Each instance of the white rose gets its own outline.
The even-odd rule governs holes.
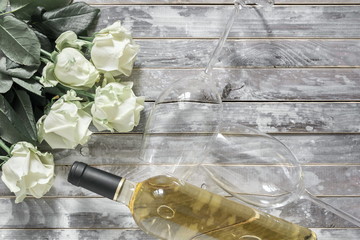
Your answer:
[[[91,88],[99,78],[99,73],[93,65],[93,64],[86,59],[81,52],[73,48],[65,48],[57,55],[54,70],[55,77],[64,85],[76,89],[84,89]]]
[[[54,74],[54,66],[55,66],[52,62],[48,62],[44,68],[43,67],[42,75],[40,79],[40,83],[45,87],[51,87],[56,86],[59,81],[56,78]]]
[[[119,20],[112,25],[102,30],[97,34],[93,41],[93,46],[91,52],[91,58],[93,62],[97,69],[104,72],[110,72],[113,76],[117,76],[123,74],[127,76],[131,74],[134,62],[135,62],[137,53],[139,52],[139,46],[133,40],[129,31],[123,27],[122,28],[121,24]]]
[[[58,148],[75,148],[79,144],[84,144],[90,139],[91,132],[88,128],[92,119],[90,115],[84,109],[86,106],[80,103],[81,98],[77,97],[75,91],[69,90],[66,95],[63,96],[52,105],[49,113],[40,118],[37,124],[39,141],[45,140],[53,149]]]
[[[64,48],[56,57],[55,63],[47,63],[43,70],[42,75],[40,82],[46,87],[55,86],[58,81],[63,85],[75,89],[87,89],[92,87],[100,78],[99,72],[96,69],[91,62],[90,62],[83,56],[81,52],[73,48]]]
[[[49,191],[54,181],[54,161],[51,153],[43,153],[39,151],[31,144],[27,142],[19,142],[12,147],[11,156],[2,167],[2,175],[1,179],[10,190],[10,191],[15,193],[16,197],[15,204],[23,201],[27,194],[33,195],[34,197],[39,198]]]
[[[145,108],[143,107],[144,101],[144,97],[136,97],[131,88],[133,83],[125,84],[114,82],[110,82],[104,88],[97,87],[96,92],[95,99],[91,109],[91,112],[93,116],[93,123],[99,131],[104,130],[109,130],[113,132],[115,128],[116,132],[126,132],[131,131],[134,127],[138,125],[140,118],[140,112]]]
[[[63,50],[63,49],[68,47],[73,48],[80,50],[81,50],[82,46],[83,46],[88,43],[87,42],[82,40],[79,40],[75,32],[71,31],[68,31],[64,32],[57,38],[55,42],[56,44],[55,48],[59,51]]]

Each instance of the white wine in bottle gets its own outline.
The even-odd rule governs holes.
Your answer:
[[[70,170],[68,181],[76,186],[80,186],[128,206],[136,222],[143,231],[160,239],[177,240],[299,240],[317,240],[316,234],[311,230],[259,211],[192,185],[173,177],[162,175],[150,178],[140,183],[134,183],[123,178],[89,166],[83,163],[75,162]]]

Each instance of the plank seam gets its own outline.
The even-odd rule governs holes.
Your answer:
[[[201,7],[212,6],[232,6],[235,4],[231,3],[203,3],[199,2],[191,3],[185,2],[187,3],[158,3],[154,2],[134,3],[94,3],[88,2],[89,5],[94,6],[186,6],[197,6]],[[345,3],[339,2],[331,3],[333,2],[323,3],[316,3],[316,4],[309,2],[297,3],[285,2],[283,3],[276,3],[275,2],[274,7],[281,6],[334,6],[332,7],[341,6],[359,6],[360,4],[360,3]]]

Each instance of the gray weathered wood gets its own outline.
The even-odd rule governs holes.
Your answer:
[[[17,204],[14,203],[14,199],[0,198],[0,204],[3,208],[0,208],[0,226],[3,228],[15,228],[20,229],[33,228],[69,228],[73,229],[84,228],[96,229],[133,228],[137,227],[126,206],[104,198],[44,198],[40,199],[28,198],[24,202]],[[327,228],[332,227],[339,228],[348,227],[350,228],[354,226],[333,214],[321,208],[306,199],[292,204],[290,204],[280,209],[265,210],[266,212],[304,226],[316,228]],[[337,204],[346,204],[356,212],[360,211],[357,206],[360,204],[360,198],[336,198]]]
[[[89,4],[109,4],[114,5],[131,4],[135,5],[136,4],[145,4],[149,5],[158,4],[201,4],[233,4],[234,0],[105,0],[107,1],[101,0],[76,0],[73,2],[79,1],[83,1]],[[275,0],[275,4],[308,4],[308,5],[312,4],[316,5],[317,4],[360,4],[359,0]]]
[[[313,229],[314,231],[317,235],[319,239],[324,240],[342,240],[345,238],[351,240],[355,240],[359,239],[360,235],[360,229]]]
[[[292,103],[286,102],[223,102],[223,120],[225,128],[228,126],[233,128],[240,124],[257,129],[265,133],[359,133],[360,129],[360,104],[356,102],[308,102],[294,102]],[[185,118],[175,119],[173,114],[175,111],[178,116],[185,113],[189,114],[187,111],[179,112],[179,108],[172,104],[166,105],[162,105],[156,112],[159,116],[163,116],[163,122],[168,124],[176,119],[176,126],[169,127],[169,132],[174,132],[175,128],[179,132],[188,133],[191,128],[190,133],[201,133],[204,122],[197,117],[203,117],[197,112],[193,112]],[[154,103],[145,103],[145,109],[141,114],[140,124],[134,128],[132,132],[143,133],[147,119]],[[91,127],[92,132],[97,132],[96,127]],[[215,125],[215,122],[210,123]]]
[[[301,163],[306,164],[316,164],[320,163],[327,164],[359,164],[360,154],[360,135],[353,134],[347,135],[340,134],[330,135],[318,135],[276,135],[275,137],[284,142],[291,150]]]
[[[37,240],[41,239],[62,240],[66,239],[73,240],[78,240],[82,239],[87,240],[94,240],[96,239],[103,240],[156,240],[142,231],[138,229],[31,229],[33,230],[25,229],[5,229],[7,230],[0,229],[0,235],[2,238],[2,240]],[[353,236],[353,232],[348,235]]]
[[[284,101],[288,100],[295,101],[303,100],[307,101],[314,100],[329,100],[333,101],[338,100],[351,100],[355,101],[360,99],[360,69],[355,68],[319,69],[224,69],[218,68],[213,71],[213,78],[217,84],[220,93],[224,101],[270,101],[274,100],[279,101]],[[146,96],[147,100],[155,100],[159,94],[170,86],[176,81],[199,74],[204,70],[200,69],[135,69],[130,78],[122,78],[125,80],[133,81],[134,85],[133,89],[136,95],[141,96]]]
[[[334,133],[338,132],[349,133],[359,133],[360,129],[360,105],[356,102],[349,103],[335,102],[311,102],[307,103],[301,102],[288,103],[278,102],[224,102],[223,121],[229,126],[236,126],[236,124],[242,124],[249,127],[253,127],[263,132],[272,133],[285,133],[289,132],[294,133]],[[196,120],[197,115],[194,111],[191,117],[189,116],[184,120],[178,119],[177,124],[184,125],[184,130],[191,128],[193,133],[202,128],[203,122]],[[149,112],[153,104],[147,102],[139,125],[134,130],[134,132],[143,132],[145,123],[148,117]],[[179,113],[178,107],[171,105],[163,107],[157,111],[160,115],[169,117],[175,110]],[[185,125],[185,120],[187,121],[189,125]]]
[[[360,196],[360,166],[307,166],[303,167],[304,175],[305,186],[312,194],[317,195],[347,195]]]
[[[255,127],[264,132],[350,132],[359,132],[360,128],[360,118],[358,118],[358,114],[360,114],[360,109],[358,103],[288,103],[283,105],[279,103],[256,103],[253,105],[249,103],[240,104],[224,104],[224,119],[230,124],[233,122],[241,122],[248,126]],[[254,119],[246,119],[244,122],[245,116],[247,116]]]
[[[47,239],[58,240],[69,239],[73,240],[80,239],[95,239],[118,240],[141,240],[139,239],[148,240],[154,240],[156,239],[146,234],[142,231],[137,229],[111,229],[107,230],[101,229],[53,229],[49,230],[37,229],[30,230],[26,229],[7,229],[5,230],[0,230],[0,234],[3,240],[11,240],[15,239],[20,240],[30,240]],[[345,237],[348,240],[358,240],[360,233],[360,229],[352,228],[354,229],[324,229],[319,228],[315,229],[311,229],[317,234],[318,239],[325,240],[344,240]]]
[[[279,39],[269,40],[234,40],[228,41],[221,57],[221,61],[215,66],[224,67],[309,67],[318,67],[349,66],[356,67],[360,66],[360,42],[356,40],[321,40],[317,39],[299,40],[289,40]],[[194,40],[190,39],[174,40],[163,40],[145,39],[136,41],[141,46],[141,50],[138,56],[138,60],[135,64],[136,67],[155,68],[182,68],[205,67],[215,46],[216,40]]]
[[[230,37],[251,38],[269,38],[278,37],[301,38],[360,38],[360,24],[357,17],[360,13],[360,6],[275,6],[274,8],[268,9],[245,9],[241,10],[230,33]],[[201,38],[218,38],[222,31],[233,7],[216,5],[208,6],[146,6],[100,6],[102,12],[96,29],[101,29],[117,20],[121,20],[126,27],[132,29],[134,37],[159,38],[180,38],[184,37]]]
[[[291,149],[301,164],[310,165],[320,164],[325,165],[359,164],[360,154],[360,134],[299,134],[295,135],[287,134],[275,134],[274,136]],[[142,134],[94,134],[86,145],[80,146],[76,149],[72,150],[51,150],[58,165],[68,165],[77,160],[85,161],[95,165],[108,164],[123,164],[136,162],[138,157],[142,142]],[[173,158],[179,153],[175,145],[169,145],[168,157]],[[42,148],[44,152],[49,148]]]

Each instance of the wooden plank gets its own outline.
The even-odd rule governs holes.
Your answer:
[[[17,204],[14,203],[14,199],[0,198],[0,224],[1,228],[21,229],[48,228],[75,229],[79,228],[94,229],[137,228],[137,227],[126,206],[103,198],[44,198],[40,199],[28,198],[24,202]],[[313,203],[307,200],[301,200],[280,209],[265,210],[268,213],[307,227],[320,228],[342,228],[346,227],[351,228],[354,226],[335,215],[319,207]],[[360,198],[337,198],[338,204],[346,204],[352,207],[353,213],[359,214]]]
[[[311,67],[330,67],[334,66],[341,67],[347,66],[356,67],[360,66],[360,41],[356,40],[321,40],[317,39],[301,40],[289,40],[279,39],[269,40],[234,40],[228,41],[219,62],[216,67],[235,67],[239,68],[244,67]],[[184,68],[205,67],[215,46],[216,40],[195,40],[189,39],[175,40],[171,39],[159,40],[150,39],[146,40],[136,40],[141,47],[137,62],[134,64],[138,68]]]
[[[229,125],[238,123],[242,123],[247,126],[255,127],[264,132],[311,132],[315,133],[324,132],[353,132],[351,133],[359,132],[360,128],[360,118],[357,117],[360,112],[359,103],[287,103],[283,105],[279,103],[256,103],[252,104],[248,103],[240,104],[236,103],[236,104],[229,103],[224,105],[224,122],[227,122]]]
[[[360,104],[356,102],[349,103],[333,102],[312,102],[308,103],[300,102],[289,103],[277,102],[223,102],[223,122],[232,127],[242,124],[246,126],[255,128],[263,132],[270,133],[335,133],[339,132],[346,133],[359,133],[360,129]],[[166,105],[161,105],[156,112],[158,116],[162,116],[162,120],[158,118],[157,120],[162,122],[162,124],[176,120],[171,127],[172,131],[188,132],[198,132],[204,128],[206,114],[213,114],[205,111],[201,112],[193,111],[194,104],[185,108],[180,112],[178,107],[173,104]],[[153,104],[147,102],[139,124],[134,130],[134,132],[143,132],[147,118]],[[186,114],[187,118],[179,117],[182,114]],[[208,121],[207,124],[215,124]]]
[[[345,238],[351,240],[355,240],[359,239],[360,235],[360,229],[313,229],[314,231],[317,235],[319,239],[326,240],[343,240],[345,236]]]
[[[321,69],[221,69],[218,68],[213,71],[213,77],[218,87],[220,93],[224,101],[270,101],[274,100],[279,101],[305,101],[318,100],[322,101],[327,100],[356,101],[360,100],[360,69],[353,68]],[[133,81],[134,85],[133,89],[136,95],[141,96],[146,96],[147,100],[154,100],[166,89],[176,81],[200,74],[204,70],[200,69],[135,69],[130,78],[122,78],[127,81]]]
[[[223,102],[223,115],[224,129],[233,129],[241,128],[241,125],[257,129],[265,133],[360,133],[360,103],[354,102],[309,102],[311,103],[298,102]],[[167,105],[160,105],[156,111],[157,119],[162,125],[169,124],[168,128],[168,132],[191,133],[202,133],[206,130],[211,128],[211,124],[215,124],[214,120],[205,121],[207,116],[215,114],[211,111],[205,111],[201,112],[194,110],[196,106],[192,104],[186,106],[180,111],[178,107],[173,104]],[[133,133],[143,133],[145,125],[154,103],[145,103],[145,109],[141,114],[140,124],[134,128]],[[89,130],[96,132],[98,131],[92,125]],[[237,133],[234,129],[232,133]]]
[[[339,195],[360,196],[360,166],[304,166],[303,169],[304,176],[305,186],[312,194],[317,195]]]
[[[360,157],[360,135],[349,135],[337,134],[335,135],[276,135],[275,137],[282,141],[287,145],[302,164],[315,164],[319,163],[328,164],[358,164]]]
[[[20,240],[27,240],[50,239],[54,240],[73,239],[119,239],[154,240],[157,239],[147,235],[142,231],[137,229],[111,229],[107,230],[99,229],[35,229],[31,230],[25,229],[11,229],[1,230],[0,228],[0,234],[3,240],[11,240],[15,239]],[[325,240],[344,240],[345,237],[348,240],[358,240],[360,235],[360,229],[312,229],[317,235],[318,239]]]
[[[102,4],[120,5],[133,5],[140,4],[151,5],[160,4],[158,5],[165,4],[179,4],[177,5],[186,4],[224,4],[232,5],[235,0],[105,0],[107,1],[99,0],[84,0],[85,3],[97,5],[99,4],[104,5]],[[360,4],[359,0],[275,0],[275,4],[315,4],[313,5],[322,4],[337,4],[341,5],[350,4]],[[74,2],[80,1],[84,1],[82,0],[76,0]]]
[[[242,9],[236,20],[229,36],[239,38],[350,38],[360,38],[360,24],[359,22],[360,6],[275,6],[274,8],[268,9]],[[121,20],[125,26],[132,30],[135,38],[141,38],[218,38],[222,31],[233,7],[220,5],[202,6],[175,6],[143,5],[141,6],[98,6],[102,10],[101,15],[97,24],[97,30],[101,29],[117,20]]]
[[[360,166],[303,166],[305,186],[313,195],[348,196],[360,196],[360,190],[359,186],[360,180]],[[141,165],[133,165],[122,164],[118,165],[114,165],[98,166],[99,168],[117,175],[126,177],[134,182],[142,181],[148,178],[156,175],[172,173],[172,164],[161,166],[152,167]],[[240,175],[236,181],[248,180],[253,176],[261,175],[263,180],[268,176],[274,176],[271,181],[275,182],[284,178],[281,174],[283,170],[278,166],[248,166],[239,164],[230,166],[216,165],[211,167],[220,171],[230,171]],[[55,172],[57,177],[53,186],[47,195],[54,197],[60,196],[64,197],[93,196],[97,195],[82,188],[76,187],[67,182],[67,177],[70,167],[68,166],[57,166]],[[202,169],[196,169],[197,174],[193,174],[189,181],[197,186],[211,185],[212,181]],[[14,196],[2,182],[0,184],[0,196]],[[219,188],[214,186],[211,191],[224,195],[230,195]],[[179,166],[177,171],[188,170],[192,168]]]
[[[5,229],[7,230],[0,229],[0,235],[3,240],[37,240],[41,239],[62,240],[67,239],[71,240],[84,239],[88,240],[92,239],[117,240],[157,240],[138,229],[78,229],[25,229]]]
[[[344,164],[359,164],[360,154],[360,134],[300,134],[296,135],[286,134],[277,134],[272,136],[274,136],[290,148],[301,164],[314,165],[319,164],[328,165],[335,164],[339,165]],[[73,150],[52,150],[58,165],[68,165],[77,160],[85,161],[94,165],[109,164],[124,164],[137,162],[142,142],[142,134],[94,134],[86,145]],[[167,155],[169,159],[174,159],[178,153],[176,145],[168,145]],[[175,143],[175,140],[170,139],[170,143]],[[50,149],[42,148],[45,151]]]

